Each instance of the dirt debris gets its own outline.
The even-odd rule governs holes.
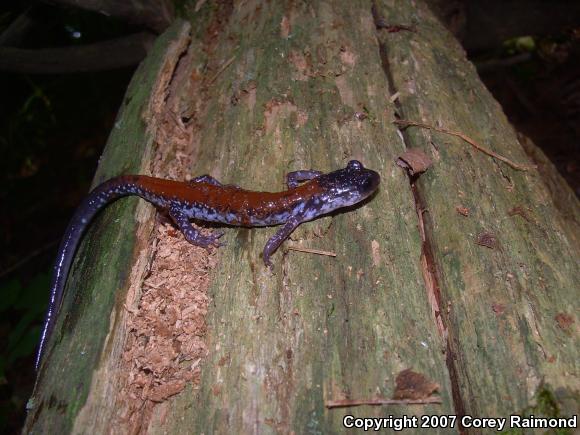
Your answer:
[[[216,263],[215,248],[209,256],[204,248],[193,246],[185,240],[181,233],[175,231],[170,224],[159,225],[157,251],[148,276],[143,284],[143,292],[137,310],[130,314],[127,327],[129,332],[123,355],[123,361],[127,372],[126,381],[118,396],[121,420],[133,428],[140,427],[141,422],[148,420],[144,415],[150,414],[155,403],[159,403],[180,392],[190,383],[198,384],[200,375],[199,361],[209,353],[203,338],[207,330],[205,318],[210,300],[206,293],[210,283],[209,273]]]

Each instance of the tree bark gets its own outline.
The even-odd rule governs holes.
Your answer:
[[[556,201],[544,179],[561,192],[570,192],[551,166],[542,161],[540,170],[519,171],[479,151],[455,136],[416,127],[399,130],[393,122],[397,117],[459,132],[496,153],[520,163],[531,163],[511,126],[452,37],[421,2],[346,2],[288,3],[251,1],[217,8],[205,3],[191,17],[192,27],[177,21],[159,40],[135,76],[95,180],[99,181],[124,171],[176,178],[209,173],[222,181],[257,190],[283,190],[285,172],[308,168],[331,171],[355,157],[382,175],[380,192],[362,207],[302,225],[274,256],[274,274],[265,269],[259,254],[274,229],[226,229],[227,246],[220,248],[206,284],[211,301],[204,316],[206,356],[195,369],[196,376],[162,399],[151,394],[159,382],[135,397],[119,394],[146,374],[128,356],[128,322],[149,290],[141,284],[160,268],[154,264],[167,253],[155,251],[164,241],[154,234],[153,208],[132,199],[111,207],[98,219],[79,251],[50,354],[40,373],[25,431],[44,432],[95,431],[195,433],[340,432],[345,414],[381,417],[442,414],[506,417],[514,412],[567,416],[577,411],[579,345],[577,324],[579,271],[578,201]],[[428,397],[437,384],[441,404],[328,409],[329,401]],[[420,148],[435,164],[418,178],[409,179],[394,160],[408,148]],[[425,376],[431,388],[394,388],[408,369]],[[286,250],[289,244],[335,252],[336,258]],[[435,431],[457,433],[456,427]]]
[[[120,38],[87,45],[40,49],[25,49],[10,47],[0,47],[0,71],[4,71],[28,74],[60,74],[99,71],[104,71],[136,65],[146,56],[147,51],[155,38],[151,33],[141,32]]]

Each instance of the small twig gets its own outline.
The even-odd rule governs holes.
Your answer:
[[[442,399],[439,397],[428,397],[424,399],[379,399],[357,400],[340,400],[328,401],[325,405],[327,409],[357,406],[368,405],[374,406],[387,405],[415,405],[438,404],[442,404]]]
[[[45,244],[28,254],[23,258],[19,260],[11,265],[0,271],[0,278],[3,278],[14,271],[18,269],[24,265],[38,256],[43,254],[51,249],[59,243],[60,239],[55,239]]]
[[[516,170],[527,171],[531,169],[536,169],[537,165],[525,165],[516,163],[494,152],[483,147],[469,137],[459,132],[453,131],[443,128],[436,127],[431,125],[405,120],[395,120],[394,123],[405,127],[410,126],[415,126],[436,131],[458,137],[472,146],[479,151],[489,156],[497,159],[507,164]]]
[[[475,63],[478,72],[486,71],[501,68],[512,66],[520,63],[529,61],[532,59],[532,55],[529,51],[525,53],[518,54],[511,57],[500,59],[492,59]]]
[[[377,21],[376,21],[375,25],[377,29],[383,29],[385,30],[389,33],[395,33],[403,30],[413,32],[417,32],[415,27],[410,25],[396,24],[389,24],[387,23],[383,20],[379,20]]]
[[[308,253],[333,257],[336,257],[336,253],[328,251],[319,250],[315,249],[303,248],[290,245],[290,246],[286,247],[290,250]]]
[[[11,46],[15,47],[19,46],[22,41],[30,30],[34,25],[34,20],[31,13],[33,8],[30,5],[26,10],[3,29],[2,33],[0,33],[0,46]]]
[[[235,60],[236,56],[234,54],[229,60],[224,63],[216,73],[209,81],[208,83],[211,84],[216,80],[218,76],[224,72],[231,63]]]

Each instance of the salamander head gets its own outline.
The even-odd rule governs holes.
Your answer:
[[[325,201],[330,206],[327,212],[359,203],[375,192],[379,185],[380,181],[380,175],[376,172],[372,170],[364,168],[361,162],[352,159],[345,168],[322,175],[316,178],[319,184],[325,191]]]

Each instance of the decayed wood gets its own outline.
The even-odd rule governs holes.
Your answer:
[[[209,173],[221,181],[259,190],[283,190],[285,172],[307,168],[332,171],[354,157],[382,174],[380,191],[363,207],[305,224],[292,236],[292,245],[306,252],[282,249],[273,256],[274,274],[265,269],[259,253],[275,229],[226,229],[226,246],[220,249],[209,292],[213,299],[207,317],[208,356],[201,363],[200,386],[191,385],[149,410],[138,429],[154,433],[341,432],[342,418],[353,410],[326,406],[335,403],[377,403],[396,398],[397,407],[358,407],[356,413],[367,416],[468,413],[485,416],[523,412],[536,404],[536,397],[558,391],[552,400],[564,415],[569,411],[563,397],[577,391],[578,334],[576,325],[578,269],[578,203],[568,204],[566,216],[552,206],[552,198],[537,171],[519,172],[466,144],[459,138],[413,126],[398,132],[394,116],[462,133],[484,147],[515,162],[530,163],[500,109],[481,84],[458,45],[419,2],[366,2],[263,2],[256,0],[218,8],[202,2],[192,18],[191,43],[183,49],[185,26],[178,24],[162,37],[135,78],[119,126],[128,130],[113,133],[102,167],[111,175],[133,160],[132,171],[150,170],[152,134],[140,124],[143,109],[156,98],[149,93],[160,76],[169,77],[176,123],[186,122],[193,142],[193,175]],[[27,428],[36,431],[118,430],[115,372],[123,345],[123,298],[127,287],[141,281],[149,253],[146,234],[151,228],[151,207],[145,206],[135,238],[134,203],[116,205],[99,220],[78,254],[79,261],[69,287],[83,285],[82,307],[72,307],[73,295],[68,295],[60,322],[65,327],[41,375]],[[394,160],[408,148],[421,148],[435,163],[413,184]],[[401,373],[416,373],[437,394],[430,398],[403,396],[394,390]],[[336,257],[311,254],[308,250],[335,253]],[[374,24],[379,17],[390,25],[389,29]],[[124,148],[130,145],[143,140],[143,148]],[[114,218],[122,224],[103,228]],[[114,265],[103,277],[103,264]],[[493,239],[487,248],[476,242]],[[135,264],[144,264],[140,273],[134,273]],[[154,165],[163,174],[163,161]]]

